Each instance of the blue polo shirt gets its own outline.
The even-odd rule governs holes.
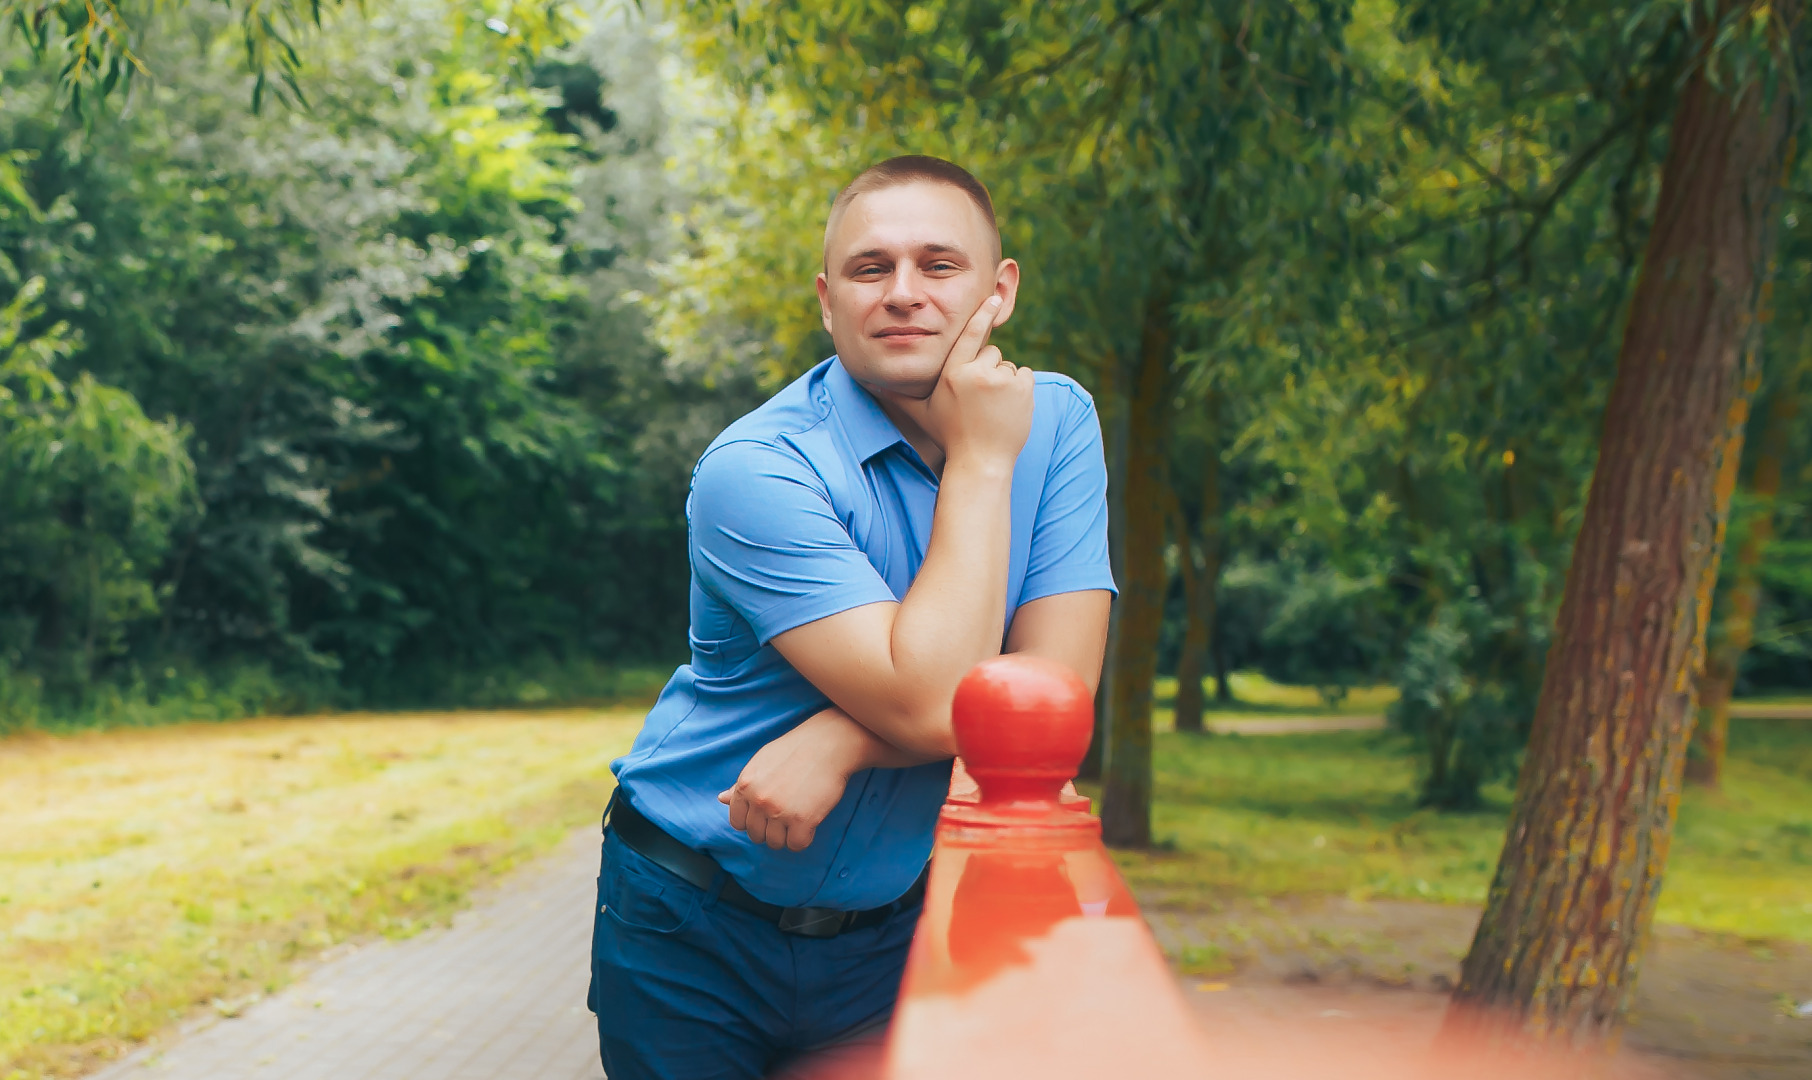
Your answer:
[[[717,436],[695,467],[688,504],[691,662],[677,669],[651,711],[629,754],[612,763],[619,783],[637,809],[689,846],[712,855],[748,892],[772,904],[856,910],[886,904],[909,888],[929,857],[937,814],[948,790],[950,762],[857,773],[805,852],[774,851],[733,830],[717,794],[731,786],[757,751],[831,703],[772,647],[770,639],[790,629],[866,604],[904,598],[928,547],[939,481],[872,398],[832,356]],[[1007,618],[1024,602],[1065,592],[1113,589],[1107,545],[1106,475],[1099,422],[1090,395],[1065,375],[1037,373],[1031,434],[1016,463],[1012,486]]]

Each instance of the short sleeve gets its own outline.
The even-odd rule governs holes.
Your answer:
[[[694,474],[688,507],[692,569],[701,588],[736,611],[750,624],[762,645],[788,630],[858,606],[897,599],[835,513],[821,478],[803,459],[783,448],[759,442],[732,442],[713,449],[700,462]]]
[[[1108,533],[1107,476],[1100,423],[1093,402],[1073,386],[1065,388],[1065,400],[1071,405],[1058,431],[1034,525],[1026,573],[1019,600],[1021,604],[1043,597],[1064,593],[1099,589],[1117,593],[1109,560]]]

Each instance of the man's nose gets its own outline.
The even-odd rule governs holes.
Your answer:
[[[925,306],[926,299],[922,278],[915,266],[902,262],[889,279],[889,286],[882,301],[890,309],[910,310]]]

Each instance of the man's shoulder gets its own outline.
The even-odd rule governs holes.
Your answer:
[[[1055,371],[1036,370],[1035,377],[1038,397],[1067,412],[1078,413],[1092,412],[1094,408],[1093,396],[1073,378]]]
[[[695,467],[695,475],[710,462],[715,466],[753,458],[764,458],[776,454],[798,456],[791,439],[823,424],[829,416],[829,408],[819,391],[825,370],[830,366],[828,360],[814,366],[760,405],[727,426],[706,448]]]
[[[1092,396],[1072,377],[1056,372],[1036,371],[1035,415],[1040,412],[1047,418],[1040,426],[1059,447],[1073,447],[1101,439],[1100,423]]]

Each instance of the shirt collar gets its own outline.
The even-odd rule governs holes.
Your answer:
[[[832,405],[859,461],[863,462],[905,440],[892,420],[888,418],[872,395],[849,375],[838,358],[833,357],[825,378]]]

